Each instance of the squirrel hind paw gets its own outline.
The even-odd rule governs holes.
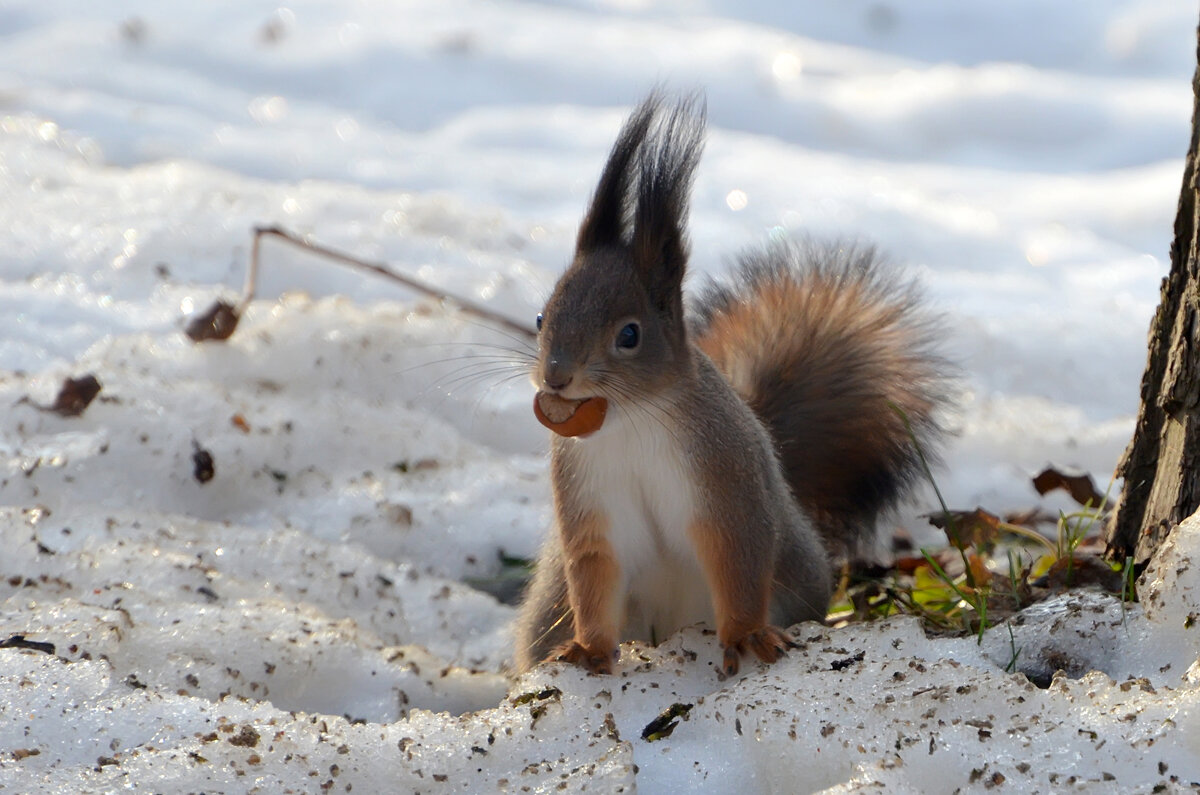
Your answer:
[[[781,630],[773,626],[767,625],[761,629],[747,633],[743,638],[725,645],[722,669],[727,676],[738,674],[741,656],[749,650],[761,661],[768,664],[776,662],[781,656],[786,656],[789,649],[797,648],[797,644],[793,641]]]
[[[594,674],[608,675],[612,673],[613,661],[616,655],[616,650],[609,652],[588,648],[573,639],[555,649],[547,656],[546,661],[565,662],[584,668]]]

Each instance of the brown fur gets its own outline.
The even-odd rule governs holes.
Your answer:
[[[768,612],[774,572],[771,567],[762,566],[760,561],[751,562],[751,566],[739,565],[739,537],[714,524],[698,523],[689,528],[698,555],[707,576],[715,609],[718,637],[726,652],[723,662],[724,672],[730,675],[737,673],[740,655],[749,649],[764,662],[774,662],[786,644],[781,646],[769,640],[784,637],[778,629],[768,625]]]
[[[606,517],[595,512],[560,520],[567,564],[566,571],[570,604],[577,606],[574,612],[574,644],[594,655],[608,655],[616,645],[618,638],[620,608],[617,602],[616,585],[619,570],[608,536],[609,524]]]
[[[873,249],[828,245],[779,245],[743,256],[742,269],[733,287],[712,285],[697,304],[692,329],[696,341],[770,430],[795,496],[814,518],[830,550],[845,555],[873,537],[876,517],[899,502],[921,470],[916,444],[935,458],[942,433],[935,413],[946,400],[946,364],[934,353],[937,331],[928,314],[921,311],[914,285],[883,272]]]

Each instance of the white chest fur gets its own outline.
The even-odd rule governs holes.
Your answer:
[[[572,442],[582,493],[610,518],[610,541],[618,561],[625,600],[621,639],[662,640],[680,627],[700,621],[713,622],[713,612],[707,583],[697,559],[689,531],[698,514],[698,489],[691,469],[668,424],[647,411],[613,409],[599,432],[590,437]]]

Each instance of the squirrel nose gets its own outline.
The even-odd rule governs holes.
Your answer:
[[[547,362],[543,368],[542,382],[548,389],[557,390],[561,390],[567,387],[571,382],[573,377],[568,366],[556,359],[552,359]]]

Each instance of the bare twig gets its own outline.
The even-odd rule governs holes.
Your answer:
[[[248,268],[241,309],[253,298],[255,292],[261,239],[267,236],[278,238],[295,246],[337,262],[387,278],[425,296],[441,301],[448,301],[458,306],[461,310],[509,330],[531,338],[536,337],[536,331],[489,308],[465,298],[453,295],[411,277],[393,271],[384,264],[367,261],[308,240],[276,226],[255,227],[251,260]]]
[[[234,331],[239,319],[255,296],[260,262],[261,241],[265,237],[273,237],[324,258],[386,278],[425,296],[456,305],[460,310],[507,330],[528,338],[535,338],[537,334],[535,330],[473,301],[446,292],[406,275],[398,273],[381,263],[369,262],[326,246],[318,244],[276,226],[254,228],[251,254],[241,297],[236,307],[220,300],[208,310],[192,318],[185,330],[189,337],[195,341],[227,339]]]

